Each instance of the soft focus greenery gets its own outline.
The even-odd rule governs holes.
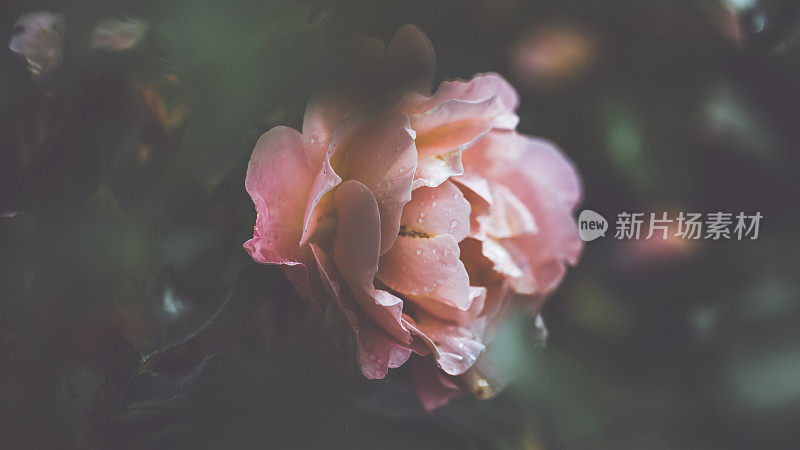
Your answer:
[[[7,42],[18,16],[37,9],[64,12],[67,24],[63,64],[36,81],[22,58],[1,46],[0,64],[0,448],[174,448],[743,449],[795,448],[800,408],[799,182],[800,154],[800,7],[789,0],[644,2],[633,0],[264,1],[112,1],[2,2],[0,36]],[[582,260],[543,309],[550,336],[544,348],[529,318],[516,316],[491,347],[498,365],[514,381],[493,400],[461,399],[429,416],[418,408],[407,367],[392,371],[387,381],[366,382],[357,371],[348,334],[333,310],[319,317],[309,313],[278,270],[252,263],[240,246],[251,234],[255,211],[243,188],[244,171],[256,137],[276,124],[299,127],[307,98],[339,69],[338,48],[350,36],[364,34],[387,40],[404,23],[418,24],[429,36],[437,52],[439,80],[493,70],[505,75],[521,91],[520,131],[556,141],[579,168],[585,185],[584,205],[613,219],[620,211],[760,211],[764,217],[758,241],[699,241],[673,251],[645,250],[643,254],[609,236],[587,244]],[[139,17],[151,25],[144,41],[131,50],[112,52],[88,49],[93,23],[107,16]],[[546,69],[526,66],[518,58],[527,51],[539,53]],[[542,39],[536,30],[555,31],[556,39]]]

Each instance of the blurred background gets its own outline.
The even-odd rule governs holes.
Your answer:
[[[800,5],[789,0],[679,0],[666,3],[627,0],[295,1],[237,1],[5,1],[0,8],[0,328],[0,448],[204,448],[663,449],[797,449],[800,432],[800,280],[798,274],[800,212]],[[420,411],[406,367],[392,371],[386,381],[366,382],[356,369],[348,336],[336,317],[310,315],[278,270],[253,263],[240,246],[251,235],[255,212],[242,186],[247,161],[259,134],[278,124],[299,127],[308,95],[338,68],[337,49],[352,35],[368,35],[387,41],[402,24],[415,23],[429,35],[438,56],[438,80],[497,70],[521,92],[520,131],[557,142],[580,169],[586,190],[583,206],[601,212],[612,222],[619,212],[697,211],[762,212],[758,240],[622,242],[608,237],[587,244],[582,259],[542,310],[550,333],[545,347],[528,318],[515,318],[494,343],[502,370],[515,380],[493,400],[460,399],[430,415]],[[38,40],[9,42],[33,24]],[[35,16],[15,29],[18,18],[34,10],[54,13]]]

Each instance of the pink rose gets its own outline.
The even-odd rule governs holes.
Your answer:
[[[359,71],[366,74],[347,87],[315,96],[309,101],[301,132],[277,126],[260,137],[251,157],[245,184],[258,212],[253,237],[243,245],[255,262],[280,265],[302,297],[317,309],[332,299],[354,330],[362,373],[373,380],[413,358],[417,388],[423,407],[430,411],[469,389],[485,393],[486,383],[480,360],[498,320],[510,311],[523,307],[535,313],[565,274],[565,263],[575,264],[582,248],[572,213],[582,193],[576,170],[552,143],[516,133],[518,94],[501,76],[493,73],[475,75],[470,81],[445,81],[430,95],[435,57],[430,42],[416,26],[401,27],[385,51],[382,42],[370,39],[360,41]],[[379,90],[370,89],[371,79],[390,84]]]

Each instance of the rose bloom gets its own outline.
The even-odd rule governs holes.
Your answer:
[[[503,316],[522,307],[536,315],[544,297],[558,285],[565,273],[565,263],[575,264],[582,249],[572,212],[582,196],[579,179],[573,166],[552,143],[516,133],[518,96],[514,89],[497,73],[478,74],[468,81],[445,81],[431,95],[434,55],[430,42],[418,28],[407,25],[398,31],[386,50],[380,41],[363,39],[357,44],[358,60],[351,84],[314,95],[309,101],[300,133],[287,127],[274,127],[257,141],[244,182],[258,212],[253,237],[243,245],[255,262],[280,265],[301,296],[317,309],[332,301],[341,310],[355,333],[361,371],[369,379],[385,378],[387,371],[411,361],[422,406],[429,411],[470,390],[483,397],[492,389],[483,354]]]

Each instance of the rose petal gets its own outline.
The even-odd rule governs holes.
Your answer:
[[[351,293],[341,290],[341,286],[334,278],[335,269],[325,251],[314,243],[309,244],[319,268],[320,275],[331,297],[335,299],[335,304],[342,313],[354,332],[357,347],[359,363],[364,376],[369,379],[381,379],[385,377],[389,368],[395,368],[404,364],[411,355],[411,349],[407,346],[401,345],[397,340],[380,329],[366,313],[357,304]]]
[[[507,188],[501,184],[491,183],[490,187],[492,194],[492,202],[487,215],[475,217],[480,227],[480,232],[497,239],[507,238],[525,234],[532,234],[538,231],[534,217],[522,201]]]
[[[475,101],[465,101],[454,99],[446,101],[428,110],[422,112],[409,114],[412,127],[417,133],[417,145],[421,154],[428,156],[447,152],[457,149],[463,150],[484,134],[493,128],[511,130],[515,128],[518,122],[518,118],[515,113],[507,108],[498,98],[494,96],[483,100]]]
[[[446,404],[453,399],[462,396],[466,391],[458,382],[458,378],[448,375],[441,371],[433,361],[429,358],[415,358],[412,362],[412,367],[414,375],[414,383],[422,407],[426,412],[431,412]]]
[[[513,186],[502,183],[504,174],[513,173],[515,177],[533,182],[547,190],[569,209],[575,208],[581,197],[581,184],[577,171],[572,164],[555,145],[548,141],[518,134],[497,131],[489,134],[475,144],[469,153],[469,163],[465,159],[464,164],[476,169],[472,174],[480,174],[490,181],[496,181],[507,185],[519,198],[524,200],[524,195]]]
[[[449,178],[463,174],[464,171],[461,160],[461,149],[450,152],[432,156],[420,157],[418,163],[418,168],[415,174],[412,187],[413,191],[422,186],[435,187],[448,180]]]
[[[369,189],[359,181],[349,180],[342,184],[335,193],[335,200],[338,222],[333,249],[333,258],[338,270],[356,301],[371,319],[387,333],[403,344],[410,345],[410,334],[402,322],[403,303],[401,299],[385,291],[375,289],[373,284],[378,265],[380,246],[380,217],[376,201]]]
[[[464,174],[460,159],[462,151],[468,148],[477,140],[492,129],[514,130],[518,122],[518,118],[514,111],[518,103],[518,99],[512,87],[496,74],[478,75],[468,82],[459,81],[442,83],[433,98],[410,94],[403,100],[399,108],[409,114],[412,128],[417,132],[416,144],[420,155],[419,169],[415,178],[415,188],[421,186],[436,186],[449,177]]]
[[[504,245],[497,241],[489,238],[485,238],[481,240],[482,254],[493,263],[493,270],[499,273],[515,279],[523,276],[523,272],[515,262],[513,258]]]
[[[571,209],[575,208],[582,198],[582,191],[580,178],[575,167],[552,142],[538,138],[524,137],[527,141],[523,144],[528,149],[525,154],[525,161],[532,169],[533,175],[537,178],[540,185],[546,186],[565,203]]]
[[[430,104],[439,104],[447,100],[456,99],[464,101],[481,101],[492,97],[496,97],[500,100],[507,110],[514,111],[518,107],[519,101],[519,97],[516,91],[503,77],[496,73],[489,72],[476,74],[468,81],[461,80],[447,81],[443,81],[438,87],[434,95],[430,100]]]
[[[482,330],[456,324],[425,313],[419,313],[416,321],[408,325],[412,332],[429,346],[439,367],[446,373],[450,375],[458,375],[462,374],[475,364],[478,357],[484,350],[485,346],[480,340],[479,334]]]
[[[414,26],[408,25],[397,31],[388,51],[381,40],[365,37],[354,38],[346,47],[344,53],[348,60],[344,67],[343,81],[333,89],[315,93],[308,102],[303,120],[303,139],[308,161],[310,167],[319,167],[325,156],[333,133],[347,115],[358,112],[375,97],[406,86],[416,86],[422,92],[427,94],[430,90],[434,60],[433,49],[424,34]],[[397,86],[388,78],[402,78],[407,72],[410,78],[399,80],[404,83]]]
[[[244,243],[244,247],[253,259],[258,263],[283,265],[285,273],[303,298],[316,308],[323,304],[326,297],[316,274],[309,272],[315,263],[309,250],[298,246],[305,200],[312,178],[312,173],[305,162],[300,135],[294,130],[284,127],[276,127],[260,137],[255,147],[249,163],[245,183],[245,187],[256,207],[257,215],[253,238]]]
[[[464,187],[477,196],[475,201],[467,197],[474,209],[474,204],[479,200],[487,207],[493,203],[493,199],[491,193],[491,188],[489,182],[484,178],[471,174],[464,174],[453,179],[457,184]]]
[[[469,278],[465,268],[459,257],[460,252],[458,244],[451,235],[445,234],[432,237],[399,236],[391,250],[381,258],[378,278],[390,288],[403,294],[417,303],[437,301],[464,311],[470,308],[472,300],[469,288]]]
[[[386,56],[391,74],[401,82],[400,86],[406,86],[426,95],[431,91],[435,66],[435,52],[426,35],[416,26],[408,24],[402,27],[396,32],[387,49]]]
[[[580,184],[575,171],[559,151],[546,142],[512,133],[492,132],[476,143],[463,158],[467,173],[478,174],[491,182],[506,186],[525,206],[532,214],[536,221],[538,233],[520,235],[499,241],[525,275],[526,280],[515,279],[515,287],[520,293],[533,294],[532,287],[540,294],[549,292],[557,285],[564,273],[563,261],[575,264],[582,248],[572,210],[580,196]]]
[[[448,304],[423,298],[416,299],[415,305],[421,308],[425,311],[439,318],[453,322],[460,325],[469,325],[482,313],[486,296],[486,290],[484,287],[470,286],[469,290],[470,300],[470,307],[465,311]]]
[[[571,264],[575,264],[582,246],[579,242],[573,245],[566,243],[562,249],[554,249],[542,234],[513,238],[504,242],[503,246],[508,252],[527,277],[513,280],[513,286],[516,292],[523,294],[546,294],[552,291],[559,284],[566,272],[564,265],[564,259]],[[563,242],[570,238],[566,236],[551,236],[550,238]]]
[[[461,192],[453,183],[445,182],[435,188],[424,187],[413,191],[411,201],[405,205],[400,222],[402,230],[406,232],[416,231],[433,236],[444,234],[451,234],[458,243],[470,233],[470,205]]]
[[[391,112],[376,113],[368,112],[346,118],[334,134],[323,166],[312,186],[304,221],[304,231],[301,243],[307,242],[320,223],[320,219],[332,211],[322,201],[324,195],[338,185],[342,179],[354,179],[364,184],[374,195],[378,203],[381,229],[381,254],[389,250],[398,233],[403,206],[411,199],[411,183],[416,166],[416,151],[413,132],[409,128],[407,116],[401,113]]]
[[[299,239],[306,196],[313,178],[312,172],[305,161],[300,133],[290,128],[280,126],[272,129],[260,137],[255,147],[248,166],[245,182],[246,189],[255,204],[258,216],[255,232],[264,247],[278,256],[290,254],[299,250],[297,243]]]
[[[348,95],[333,93],[314,93],[307,103],[302,125],[302,135],[304,149],[309,167],[321,167],[332,136],[337,127],[345,116],[353,107],[352,102],[348,100]]]

